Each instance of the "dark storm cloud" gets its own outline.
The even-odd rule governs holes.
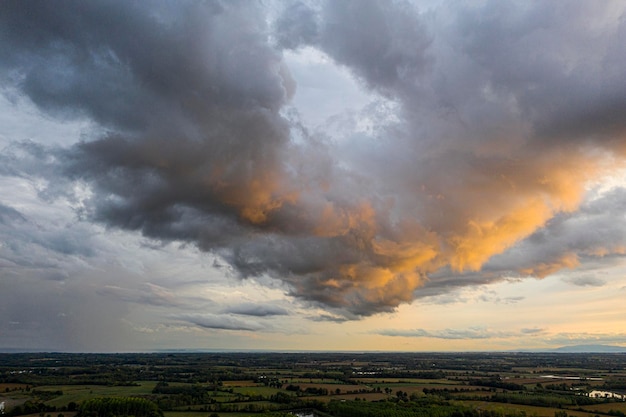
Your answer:
[[[577,262],[578,257],[621,253],[619,232],[607,228],[616,213],[610,210],[585,218],[598,236],[579,235],[576,211],[585,197],[587,183],[611,172],[624,156],[626,77],[625,21],[614,15],[611,3],[551,2],[460,4],[447,3],[424,12],[408,1],[289,2],[273,23],[261,3],[216,1],[151,3],[106,1],[43,3],[8,1],[0,2],[0,81],[22,93],[42,109],[60,118],[86,118],[98,125],[95,136],[62,150],[24,142],[2,151],[2,175],[44,177],[41,198],[71,198],[73,184],[88,184],[91,194],[80,203],[81,218],[140,233],[156,240],[190,242],[221,257],[239,277],[273,276],[288,284],[290,295],[327,306],[333,315],[354,318],[392,309],[421,296],[443,294],[461,286],[494,282],[511,270],[519,275],[543,275]],[[282,55],[282,49],[298,50],[303,47],[315,48],[352,73],[363,87],[393,104],[393,115],[369,134],[348,135],[333,141],[310,134],[286,108],[296,88]],[[180,319],[208,328],[258,329],[230,316],[185,316]],[[104,290],[110,296],[156,304],[166,301],[118,287]],[[70,254],[79,252],[73,241],[60,239],[51,245]],[[248,309],[248,315],[268,315],[268,311]],[[599,245],[605,231],[612,245]]]
[[[310,44],[316,41],[319,33],[319,17],[317,12],[304,2],[296,1],[288,5],[285,10],[275,23],[275,35],[277,43],[282,47],[288,49],[296,49],[300,46]]]

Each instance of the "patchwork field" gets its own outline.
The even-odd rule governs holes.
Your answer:
[[[0,402],[4,403],[6,417],[118,417],[110,412],[97,416],[83,411],[84,404],[108,398],[124,401],[128,398],[138,398],[151,404],[165,417],[282,417],[302,409],[301,415],[345,417],[379,416],[398,417],[416,416],[513,417],[530,416],[561,417],[626,416],[626,402],[609,398],[595,399],[584,394],[596,389],[619,393],[626,384],[626,355],[500,354],[347,354],[333,353],[305,354],[251,354],[247,353],[191,354],[161,354],[91,355],[49,354],[39,360],[36,354],[0,356]]]

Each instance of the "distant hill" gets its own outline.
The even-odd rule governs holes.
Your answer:
[[[553,352],[562,353],[626,353],[626,347],[607,345],[595,345],[581,345],[565,346],[557,348],[552,350]]]

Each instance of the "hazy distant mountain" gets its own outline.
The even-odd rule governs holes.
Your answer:
[[[626,347],[606,345],[575,345],[571,346],[565,346],[551,350],[554,352],[561,353],[577,353],[581,352],[594,353],[626,353]]]

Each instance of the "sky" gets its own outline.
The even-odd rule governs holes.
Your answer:
[[[120,352],[171,349],[410,351],[478,351],[553,348],[566,345],[601,344],[626,346],[626,79],[626,4],[622,1],[392,1],[388,0],[294,1],[150,1],[107,0],[50,2],[4,0],[0,6],[0,349],[88,352]]]

